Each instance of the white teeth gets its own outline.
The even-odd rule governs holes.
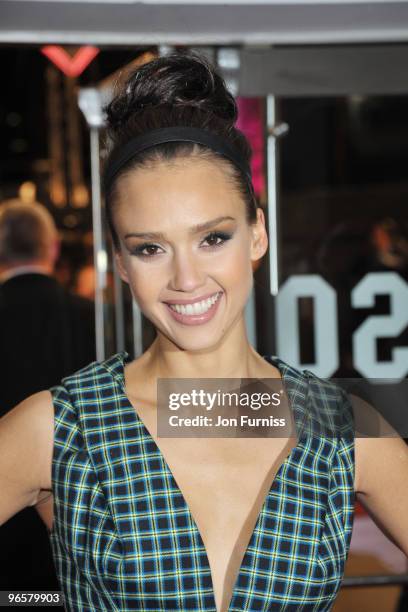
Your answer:
[[[196,315],[203,314],[208,311],[211,307],[217,300],[221,293],[221,291],[212,297],[206,300],[192,304],[182,305],[169,305],[171,309],[172,309],[181,314],[188,315]]]

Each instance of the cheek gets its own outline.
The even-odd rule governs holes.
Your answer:
[[[164,288],[168,282],[166,266],[141,262],[132,258],[128,267],[129,281],[129,285],[133,296],[142,311],[147,311],[151,308],[152,304],[157,302],[158,298],[162,293]]]
[[[234,289],[237,299],[237,303],[241,302],[241,300],[247,300],[253,286],[253,274],[252,263],[250,255],[250,245],[244,240],[236,251],[234,259],[234,264],[231,268],[229,282],[230,286]]]
[[[225,263],[228,268],[228,274],[231,279],[231,284],[240,283],[245,283],[245,279],[252,274],[252,270],[249,243],[244,239],[237,242],[231,250],[227,259],[226,257]]]
[[[148,274],[146,270],[131,261],[127,268],[130,288],[133,296],[140,306],[144,303],[149,301],[150,297],[154,294],[154,290],[155,284],[151,274]]]

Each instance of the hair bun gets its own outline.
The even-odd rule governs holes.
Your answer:
[[[109,127],[114,130],[122,128],[131,117],[142,112],[148,107],[157,107],[167,105],[174,107],[194,107],[206,113],[211,113],[234,125],[238,115],[237,105],[233,96],[228,90],[224,80],[218,71],[204,55],[191,51],[172,54],[155,59],[139,67],[130,74],[123,86],[106,109],[107,122]]]

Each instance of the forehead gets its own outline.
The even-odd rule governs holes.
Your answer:
[[[118,179],[115,215],[117,222],[126,221],[131,217],[135,219],[145,219],[157,223],[163,222],[163,217],[177,219],[189,217],[193,224],[199,216],[197,223],[219,215],[234,212],[236,216],[244,212],[244,203],[226,170],[224,165],[212,161],[195,158],[183,158],[168,162],[157,162],[151,167],[131,170]]]

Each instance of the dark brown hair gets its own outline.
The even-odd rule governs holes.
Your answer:
[[[152,60],[133,71],[106,108],[108,157],[105,162],[106,167],[114,155],[131,139],[152,130],[163,127],[180,126],[198,127],[214,133],[223,138],[235,148],[249,166],[252,152],[249,142],[243,133],[234,126],[238,115],[237,104],[218,71],[203,54],[187,51],[172,54]],[[131,169],[151,166],[155,163],[193,155],[222,164],[233,188],[241,194],[245,201],[247,223],[255,222],[257,205],[252,185],[232,162],[220,154],[200,144],[185,142],[170,142],[157,145],[141,152],[122,167],[105,196],[105,212],[115,248],[119,250],[119,242],[114,225],[112,212],[116,196],[117,178]]]

